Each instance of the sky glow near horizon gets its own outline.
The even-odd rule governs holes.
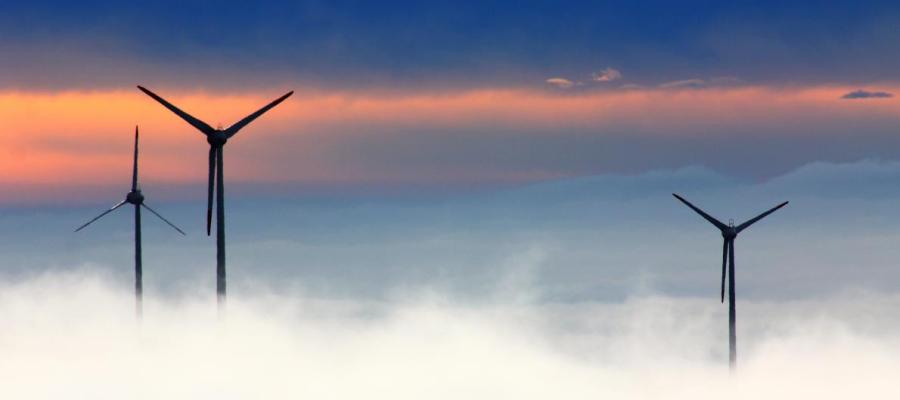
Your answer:
[[[900,394],[892,381],[900,363],[900,76],[900,6],[892,2],[840,3],[789,2],[539,1],[419,2],[306,1],[253,3],[190,1],[137,4],[94,0],[82,2],[43,1],[0,4],[0,219],[0,326],[0,398],[311,398],[472,399],[889,398]],[[135,88],[145,86],[210,125],[228,126],[291,89],[296,94],[245,128],[225,146],[229,302],[226,317],[217,321],[214,303],[214,240],[205,234],[207,143],[200,133]],[[730,378],[727,369],[727,305],[719,302],[721,234],[671,196],[675,191],[722,220],[741,222],[785,200],[792,203],[741,234],[736,243],[739,374]],[[141,128],[141,184],[149,204],[188,232],[184,238],[147,213],[143,221],[146,316],[140,325],[133,319],[133,230],[130,209],[116,211],[77,234],[71,230],[122,199],[129,186],[134,126]]]
[[[895,156],[893,131],[899,128],[898,103],[890,97],[867,100],[842,99],[853,87],[826,86],[789,88],[736,86],[704,89],[635,89],[569,94],[543,90],[487,89],[450,93],[300,92],[235,138],[227,148],[229,182],[258,183],[357,185],[415,185],[427,187],[519,184],[586,175],[644,172],[701,165],[732,175],[758,180],[784,174],[811,162],[847,162]],[[136,91],[0,94],[6,128],[0,137],[6,154],[0,185],[108,185],[127,180],[133,120],[142,125],[142,179],[175,184],[202,183],[205,178],[205,142],[198,132],[142,94]],[[227,126],[277,96],[183,94],[155,89],[179,106],[211,124]],[[642,153],[643,157],[627,157],[628,153]]]

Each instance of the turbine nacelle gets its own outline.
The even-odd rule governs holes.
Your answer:
[[[721,234],[724,239],[728,240],[732,240],[736,238],[738,233],[736,227],[735,228],[732,223],[732,225],[730,226],[725,227],[727,228],[721,230]]]
[[[228,136],[226,132],[222,130],[216,130],[206,135],[206,139],[209,144],[214,147],[222,147],[228,141]]]
[[[140,189],[129,192],[126,196],[126,202],[135,205],[139,205],[143,204],[145,198]]]

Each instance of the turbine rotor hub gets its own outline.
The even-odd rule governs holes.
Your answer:
[[[228,138],[223,130],[217,130],[207,136],[207,142],[211,145],[215,147],[221,147],[227,142]]]
[[[126,201],[131,204],[137,205],[141,205],[144,201],[144,197],[141,191],[139,190],[129,192],[126,196]]]
[[[731,240],[732,239],[736,238],[737,234],[737,232],[735,228],[734,227],[730,227],[727,229],[722,230],[722,234],[723,238]]]

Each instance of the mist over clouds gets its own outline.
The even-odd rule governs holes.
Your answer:
[[[795,398],[844,399],[848,397],[880,398],[900,394],[892,379],[900,361],[900,322],[894,312],[900,304],[897,295],[863,293],[795,302],[743,302],[739,307],[740,370],[733,378],[727,371],[725,308],[714,301],[641,295],[617,303],[537,304],[514,297],[501,296],[475,305],[432,291],[400,291],[386,302],[332,301],[303,294],[274,295],[263,292],[230,298],[226,317],[217,321],[213,302],[195,299],[174,301],[149,296],[143,324],[133,320],[130,295],[102,277],[89,273],[61,273],[14,284],[4,283],[0,292],[0,322],[8,328],[0,331],[0,373],[6,377],[0,394],[19,399],[55,399],[60,397],[119,398],[206,398],[237,399],[267,397],[434,399],[545,399],[551,397],[633,399],[679,398],[712,399],[721,397],[787,399]],[[525,295],[530,289],[527,284],[497,288]]]

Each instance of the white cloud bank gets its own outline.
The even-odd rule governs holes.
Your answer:
[[[2,398],[29,399],[89,398],[94,399],[251,399],[268,398],[361,399],[707,399],[800,399],[897,398],[900,392],[894,378],[900,367],[900,295],[847,294],[819,301],[772,303],[739,303],[740,372],[730,378],[725,365],[725,308],[715,301],[645,296],[618,303],[542,304],[499,300],[486,304],[461,304],[434,293],[398,297],[393,301],[376,304],[266,295],[230,299],[227,317],[217,322],[214,305],[203,301],[163,303],[149,299],[143,325],[133,321],[131,296],[97,277],[74,274],[50,275],[4,286],[0,292],[0,370]]]

